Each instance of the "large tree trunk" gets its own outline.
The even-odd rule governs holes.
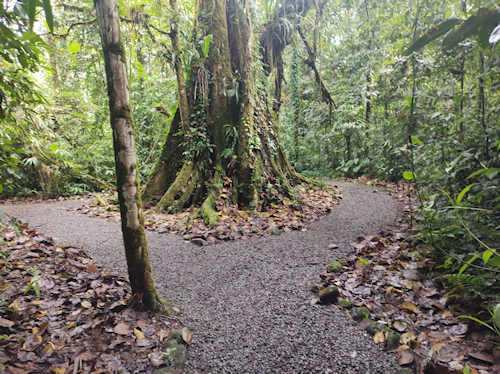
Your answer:
[[[233,201],[243,207],[258,208],[268,203],[273,197],[261,190],[261,186],[271,184],[274,198],[292,193],[292,185],[304,179],[293,170],[286,158],[280,144],[276,126],[272,121],[267,102],[257,94],[255,87],[255,76],[253,55],[254,47],[254,36],[248,9],[235,0],[205,0],[199,3],[198,29],[200,40],[207,40],[207,36],[211,34],[209,51],[200,50],[200,59],[187,74],[190,78],[186,81],[191,130],[183,132],[184,141],[174,142],[174,136],[180,132],[170,132],[161,156],[146,186],[145,195],[149,198],[162,196],[157,209],[177,210],[192,204],[200,204],[200,211],[205,220],[214,225],[217,220],[215,208],[223,182],[231,187]],[[182,164],[177,163],[180,154],[184,154]],[[183,153],[178,150],[182,145],[186,146]],[[176,173],[176,179],[171,179],[172,173]],[[175,148],[166,145],[176,143]],[[182,103],[182,93],[179,89],[180,99]]]
[[[132,291],[131,306],[143,309],[156,311],[162,309],[163,304],[155,288],[149,261],[147,243],[144,230],[144,223],[140,193],[133,129],[133,121],[130,108],[129,91],[124,52],[120,34],[117,0],[94,0],[100,32],[105,63],[110,112],[110,120],[113,133],[113,140],[117,181],[117,187],[120,207],[122,231],[127,261],[129,278]]]

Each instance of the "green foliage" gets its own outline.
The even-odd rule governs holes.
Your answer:
[[[437,275],[449,293],[486,308],[499,301],[500,289],[499,273],[500,211],[499,193],[500,97],[497,87],[499,57],[497,48],[485,48],[485,40],[493,38],[499,15],[490,1],[480,9],[470,4],[464,11],[457,2],[427,3],[419,10],[415,2],[399,2],[394,7],[385,2],[349,1],[332,3],[325,8],[317,43],[317,61],[323,80],[338,104],[330,117],[327,105],[323,103],[311,71],[306,63],[308,57],[298,39],[292,51],[285,51],[285,73],[287,77],[287,96],[280,110],[280,124],[288,155],[298,170],[308,175],[340,175],[352,177],[363,175],[395,181],[406,181],[417,186],[422,204],[415,217],[420,224],[420,238],[432,246]],[[312,31],[306,37],[313,41],[316,18],[312,16],[301,19],[304,29]],[[432,42],[444,39],[443,48]]]
[[[418,39],[407,49],[406,53],[409,54],[420,50],[431,42],[444,35],[446,35],[442,43],[443,49],[453,49],[466,39],[476,35],[482,47],[487,47],[489,43],[489,39],[495,28],[500,22],[500,9],[494,9],[480,8],[477,12],[477,14],[470,17],[463,21],[459,19],[455,18],[448,19],[437,26],[427,31],[423,36]],[[456,25],[461,25],[455,30],[451,31]]]

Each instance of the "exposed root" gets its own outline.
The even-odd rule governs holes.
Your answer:
[[[128,307],[136,310],[143,311],[159,312],[164,313],[170,314],[173,312],[169,306],[167,301],[158,296],[156,292],[153,293],[133,293],[128,302]]]
[[[180,209],[187,203],[195,187],[199,175],[193,170],[193,166],[191,162],[186,162],[179,172],[174,182],[170,186],[157,205],[157,210],[160,212],[169,209]]]
[[[210,227],[215,226],[217,223],[219,218],[216,210],[216,206],[219,196],[222,184],[222,173],[216,169],[215,174],[211,181],[211,187],[208,193],[206,198],[202,204],[199,211],[201,216]]]

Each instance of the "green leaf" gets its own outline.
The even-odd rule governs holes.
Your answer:
[[[427,31],[428,32],[418,39],[406,50],[405,54],[410,54],[413,52],[417,52],[431,42],[435,40],[446,33],[458,24],[462,22],[462,20],[456,18],[452,18],[445,21],[438,25],[438,26]]]
[[[362,257],[358,257],[359,261],[361,262],[363,266],[367,266],[371,263],[369,261]]]
[[[498,267],[500,268],[500,256],[498,255],[494,255],[493,257],[489,259],[488,264],[493,266]]]
[[[212,35],[210,34],[205,37],[202,47],[202,51],[205,58],[209,57],[208,56],[209,49],[211,40],[212,39]]]
[[[52,9],[51,5],[50,0],[43,0],[42,5],[44,10],[46,21],[50,31],[53,32],[54,30],[54,22]]]
[[[416,177],[415,173],[414,173],[410,171],[404,171],[403,174],[403,178],[406,180],[414,180]]]
[[[485,8],[480,8],[476,15],[470,17],[456,30],[448,34],[443,41],[443,49],[451,49],[464,40],[474,35],[478,36],[482,46],[488,46],[488,39],[492,31],[500,20],[500,13],[497,13],[496,10],[492,10]]]
[[[486,327],[491,330],[495,331],[495,330],[492,326],[488,324],[483,321],[479,320],[479,319],[472,316],[466,315],[462,315],[457,317],[458,318],[463,318],[471,320],[480,324]]]
[[[483,21],[480,28],[478,35],[479,40],[480,44],[483,48],[489,48],[489,40],[490,36],[500,21],[500,14],[495,10],[484,10],[485,15],[483,17]]]
[[[493,251],[488,249],[483,252],[482,257],[484,264],[488,263],[489,259],[493,256],[494,252]]]
[[[497,303],[493,310],[492,316],[492,320],[495,327],[500,330],[500,302],[498,305]]]
[[[456,203],[458,206],[463,199],[465,195],[475,184],[476,183],[472,183],[464,188],[459,194],[456,199]]]
[[[461,275],[470,265],[471,264],[477,259],[480,255],[477,253],[468,260],[460,269],[458,273],[458,275]]]
[[[81,47],[79,43],[77,42],[72,42],[68,47],[68,51],[71,53],[78,53],[80,51]]]
[[[485,168],[476,171],[469,175],[466,179],[469,179],[482,174],[486,174],[487,177],[491,179],[492,178],[497,174],[500,172],[500,168]]]
[[[29,26],[32,30],[34,22],[36,13],[37,0],[28,0],[24,2],[23,3],[23,7],[29,19]]]
[[[417,138],[418,137],[412,135],[411,138],[411,143],[414,145],[418,145],[420,146],[424,144]]]

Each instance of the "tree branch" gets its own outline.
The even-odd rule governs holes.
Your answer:
[[[308,55],[308,57],[305,61],[306,65],[308,65],[313,71],[315,75],[315,79],[323,99],[327,104],[331,105],[336,109],[336,105],[330,93],[324,84],[320,74],[316,66],[315,61],[315,55],[303,33],[300,26],[297,26],[297,30],[303,42]]]

